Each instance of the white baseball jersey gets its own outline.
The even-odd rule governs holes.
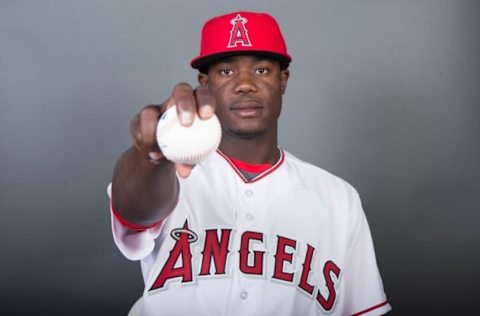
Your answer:
[[[131,260],[140,260],[145,286],[143,297],[142,315],[372,315],[382,315],[390,310],[377,266],[369,228],[357,193],[348,183],[315,166],[302,161],[281,150],[281,157],[277,163],[250,182],[245,179],[230,160],[220,152],[214,153],[210,158],[196,166],[188,179],[180,179],[180,196],[176,208],[162,224],[141,232],[134,232],[123,226],[116,216],[112,216],[113,233],[115,242],[124,255]]]

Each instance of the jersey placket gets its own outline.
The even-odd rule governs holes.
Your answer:
[[[237,314],[246,315],[252,315],[258,313],[255,310],[255,303],[259,300],[253,295],[255,279],[264,277],[264,268],[265,253],[255,259],[255,253],[260,252],[265,252],[264,241],[264,237],[258,223],[259,215],[259,201],[261,184],[256,182],[250,183],[238,180],[236,204],[236,224],[235,245],[238,245],[238,249],[235,249],[236,262],[241,273],[235,274],[232,281],[231,302],[226,315],[233,315]]]

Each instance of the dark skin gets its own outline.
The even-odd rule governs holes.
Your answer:
[[[219,149],[228,156],[250,163],[275,163],[279,158],[277,139],[277,123],[281,111],[282,97],[285,92],[289,76],[289,71],[281,68],[276,60],[250,55],[239,55],[213,63],[208,68],[208,72],[198,74],[199,86],[194,89],[186,83],[177,84],[173,90],[172,95],[160,106],[149,105],[132,119],[130,126],[133,144],[119,159],[114,169],[112,184],[112,204],[116,211],[127,220],[142,225],[149,225],[167,217],[176,205],[179,193],[179,186],[176,175],[185,178],[189,176],[193,166],[176,164],[165,159],[156,143],[156,128],[159,117],[169,106],[177,105],[177,113],[182,124],[189,127],[193,122],[193,116],[196,111],[201,119],[207,119],[215,113],[222,124],[222,139]]]

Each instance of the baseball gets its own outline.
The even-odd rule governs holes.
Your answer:
[[[158,123],[156,135],[158,145],[165,157],[169,160],[178,163],[194,165],[204,160],[218,148],[221,138],[221,125],[215,114],[210,118],[206,120],[202,120],[196,114],[193,124],[189,127],[182,126],[178,119],[176,111],[176,106],[173,106],[163,113]]]

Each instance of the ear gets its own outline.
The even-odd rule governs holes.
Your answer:
[[[284,94],[285,93],[290,73],[288,69],[283,69],[285,70],[281,70],[281,84],[280,82],[282,94]]]
[[[204,73],[202,73],[200,72],[197,79],[200,85],[204,87],[208,85],[208,75]]]

